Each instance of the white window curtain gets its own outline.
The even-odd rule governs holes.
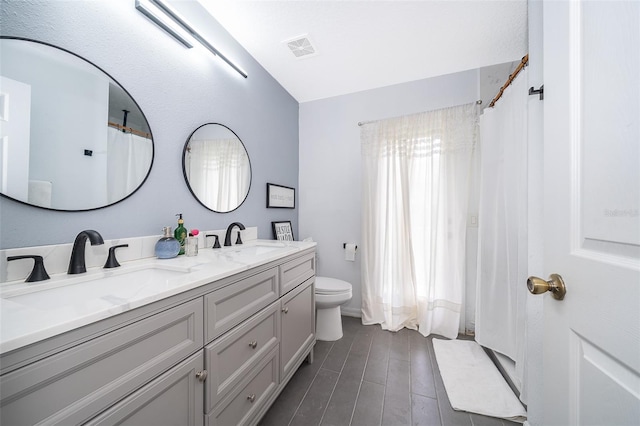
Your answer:
[[[381,328],[396,331],[404,327],[418,330],[425,336],[434,333],[453,338],[457,337],[461,315],[465,283],[465,248],[466,222],[471,162],[476,140],[478,108],[474,103],[460,106],[366,124],[361,129],[363,172],[363,246],[362,269],[362,320],[364,324],[381,324]]]
[[[139,187],[147,175],[153,156],[153,145],[151,139],[144,138],[130,133],[125,133],[115,128],[109,127],[107,135],[107,197],[110,204],[126,197]]]
[[[189,149],[186,165],[186,171],[191,187],[203,204],[216,207],[218,211],[230,211],[235,209],[244,199],[250,184],[250,173],[249,160],[243,144],[238,142],[237,138],[228,139],[202,140],[190,140]]]
[[[481,173],[479,215],[479,239],[476,299],[476,341],[483,346],[490,348],[514,360],[516,364],[516,386],[521,387],[524,374],[525,356],[526,281],[527,277],[527,173],[528,111],[527,70],[523,69],[493,108],[486,108],[480,119],[480,139]]]

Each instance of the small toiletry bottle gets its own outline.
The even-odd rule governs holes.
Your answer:
[[[163,228],[163,237],[158,240],[155,246],[155,253],[157,258],[164,259],[172,258],[177,256],[180,251],[180,244],[172,235],[172,228],[169,226]]]
[[[186,241],[185,252],[186,256],[198,256],[198,240],[197,235],[199,234],[199,230],[195,229],[192,229]]]
[[[178,226],[175,231],[174,234],[175,239],[179,242],[180,246],[180,250],[179,254],[181,255],[185,254],[185,244],[187,236],[187,231],[184,225],[184,221],[181,214],[175,214],[179,217],[178,222]]]

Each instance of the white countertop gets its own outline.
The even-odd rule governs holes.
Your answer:
[[[50,280],[35,283],[13,282],[3,284],[0,293],[0,353],[8,352],[39,341],[201,286],[315,246],[316,242],[289,242],[283,243],[270,240],[255,240],[240,246],[227,247],[220,249],[200,249],[198,256],[191,257],[181,256],[171,259],[150,258],[122,263],[121,267],[112,269],[92,268],[85,273],[76,275],[58,274],[52,275]]]

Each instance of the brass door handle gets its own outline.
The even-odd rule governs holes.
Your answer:
[[[563,300],[566,293],[566,287],[561,276],[557,274],[551,274],[548,281],[546,281],[540,278],[532,276],[527,279],[527,289],[533,294],[541,294],[547,291],[551,292],[553,297],[558,300]]]

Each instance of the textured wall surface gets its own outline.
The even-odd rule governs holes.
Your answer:
[[[135,194],[114,206],[89,212],[57,212],[28,206],[0,196],[0,249],[71,242],[82,229],[96,229],[107,239],[159,234],[162,226],[176,226],[175,213],[183,213],[187,228],[220,229],[238,220],[248,226],[259,226],[259,238],[271,238],[271,220],[291,220],[297,236],[297,209],[266,209],[266,182],[298,188],[298,103],[196,2],[179,2],[180,11],[211,43],[241,66],[250,76],[245,79],[202,48],[187,50],[135,9],[133,0],[58,1],[4,0],[0,3],[0,34],[39,40],[70,50],[102,68],[123,86],[139,104],[149,122],[154,137],[155,155],[153,167],[147,181]],[[247,201],[236,211],[224,214],[214,213],[201,206],[191,195],[184,181],[181,160],[183,146],[187,138],[196,127],[209,122],[222,123],[235,131],[245,144],[250,156],[253,174],[251,189]]]

